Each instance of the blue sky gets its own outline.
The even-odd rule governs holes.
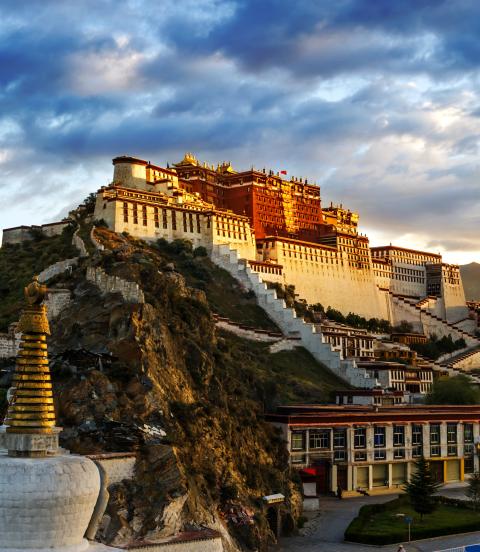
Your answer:
[[[178,161],[185,151],[193,151],[199,159],[214,163],[229,159],[237,169],[255,167],[287,171],[321,185],[323,203],[337,202],[360,212],[360,224],[374,245],[390,243],[442,252],[447,262],[480,261],[480,165],[478,156],[480,135],[480,5],[477,1],[381,0],[284,0],[216,1],[2,0],[0,7],[0,111],[1,227],[53,221],[112,178],[111,157],[129,153],[159,164]]]

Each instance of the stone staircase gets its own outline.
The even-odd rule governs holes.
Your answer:
[[[429,334],[436,333],[439,337],[451,335],[453,339],[458,339],[463,338],[469,348],[480,344],[480,342],[476,336],[464,330],[457,325],[460,323],[451,323],[432,313],[424,309],[421,305],[422,301],[417,302],[413,299],[389,291],[393,303],[400,306],[408,312],[416,319],[420,318],[421,323],[425,333]]]
[[[457,356],[452,360],[447,361],[431,360],[417,353],[417,366],[420,367],[424,366],[432,368],[435,371],[443,375],[446,374],[450,377],[454,377],[460,375],[468,376],[472,383],[480,384],[480,377],[476,375],[455,367],[456,362],[463,360],[474,354],[478,354],[480,347],[473,348],[474,349]]]
[[[282,331],[286,338],[299,338],[299,344],[309,351],[315,359],[322,363],[336,375],[351,385],[359,388],[370,389],[377,386],[377,380],[369,376],[365,369],[359,368],[354,360],[348,359],[343,359],[341,353],[332,350],[331,344],[327,343],[322,334],[312,323],[305,322],[302,318],[298,318],[293,308],[288,308],[283,299],[278,298],[275,290],[268,288],[259,274],[252,270],[247,261],[241,259],[236,251],[226,245],[214,245],[211,252],[211,257],[213,262],[228,272],[242,284],[245,288],[254,292],[259,306],[261,306]]]
[[[471,357],[479,355],[480,351],[480,345],[477,346],[456,354],[454,353],[444,360],[440,361],[440,365],[446,368],[454,370],[459,373],[469,375],[473,378],[478,379],[478,383],[480,383],[480,379],[476,376],[470,374],[466,371],[461,368],[457,367],[457,365],[463,362]]]

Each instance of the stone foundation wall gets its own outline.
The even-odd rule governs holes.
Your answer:
[[[108,275],[103,269],[96,267],[88,267],[87,270],[86,278],[93,283],[104,293],[120,293],[127,302],[134,303],[144,303],[145,301],[143,292],[137,283],[125,280],[115,276]]]
[[[0,358],[14,358],[18,351],[20,343],[21,334],[15,334],[16,333],[12,332],[7,333],[0,333]]]
[[[222,552],[224,550],[221,537],[217,537],[187,541],[157,543],[153,543],[141,545],[130,545],[126,550],[129,552],[205,552]]]
[[[60,261],[51,265],[41,272],[40,272],[38,276],[40,282],[45,283],[52,279],[54,277],[67,271],[71,272],[74,266],[78,265],[78,257],[75,257],[61,261]]]
[[[104,454],[90,455],[88,457],[92,460],[100,464],[105,470],[107,477],[108,485],[121,482],[126,479],[129,480],[133,479],[135,474],[136,453],[108,453]]]
[[[58,316],[62,310],[64,310],[71,300],[71,292],[67,289],[50,289],[47,298],[45,302],[47,308],[47,312],[49,320],[51,320]]]

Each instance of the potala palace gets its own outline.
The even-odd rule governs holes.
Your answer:
[[[443,263],[441,255],[391,246],[370,248],[368,237],[358,232],[358,215],[341,206],[322,207],[319,187],[296,178],[286,179],[272,172],[251,170],[236,172],[228,162],[215,167],[199,162],[192,154],[188,154],[172,168],[163,168],[133,157],[118,157],[113,160],[114,170],[112,184],[98,190],[95,214],[96,219],[104,219],[111,229],[146,239],[167,239],[188,238],[196,246],[203,245],[211,252],[214,246],[226,246],[234,252],[265,280],[294,285],[296,293],[308,302],[329,305],[346,314],[352,312],[365,316],[386,319],[395,324],[406,319],[422,332],[430,322],[427,312],[466,331],[473,330],[475,323],[470,319],[458,266]]]
[[[199,162],[193,154],[186,154],[182,161],[171,166],[161,167],[136,157],[122,156],[113,159],[113,181],[97,191],[94,221],[104,221],[111,230],[147,240],[188,239],[195,247],[204,246],[213,260],[255,293],[257,300],[286,336],[300,336],[305,347],[318,359],[353,386],[372,388],[382,383],[377,367],[367,364],[373,355],[388,361],[388,353],[374,352],[371,339],[363,331],[307,324],[292,312],[268,285],[275,283],[294,286],[296,296],[310,305],[319,303],[347,314],[351,312],[365,317],[387,320],[393,325],[409,322],[415,334],[445,336],[465,340],[467,348],[475,348],[480,344],[476,336],[477,316],[466,304],[459,266],[443,263],[441,255],[394,246],[370,247],[368,237],[358,231],[359,216],[342,205],[322,207],[319,187],[304,180],[254,168],[238,172],[227,162],[215,166]],[[430,386],[432,369],[445,368],[433,365],[426,374],[420,374],[415,385],[410,386],[402,374],[393,386],[404,391],[426,392]],[[25,239],[31,227],[17,227],[4,230],[3,243],[14,243]],[[61,231],[65,222],[45,225],[40,228],[46,235]],[[396,371],[389,365],[389,373],[404,374],[401,369]],[[353,352],[346,349],[349,342],[354,343]],[[398,358],[399,353],[396,349],[389,357]],[[392,382],[385,381],[382,385],[392,387]]]

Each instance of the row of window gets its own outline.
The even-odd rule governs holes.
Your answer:
[[[346,429],[311,429],[308,434],[309,440],[308,444],[310,450],[323,449],[330,449],[330,439],[333,439],[333,448],[346,448]],[[429,432],[431,456],[440,456],[441,434],[441,424],[434,423],[429,425]],[[456,455],[458,439],[458,425],[454,423],[447,423],[447,437],[446,441],[450,455]],[[362,427],[354,427],[353,443],[354,449],[367,449],[367,427]],[[386,426],[376,425],[373,428],[373,448],[380,449],[386,447]],[[411,442],[413,447],[418,448],[420,456],[423,443],[423,424],[411,424]],[[291,440],[292,451],[305,450],[306,431],[292,431]],[[392,441],[394,447],[405,447],[405,425],[393,425]],[[465,445],[471,445],[473,451],[473,424],[465,423],[463,427],[463,441]]]

